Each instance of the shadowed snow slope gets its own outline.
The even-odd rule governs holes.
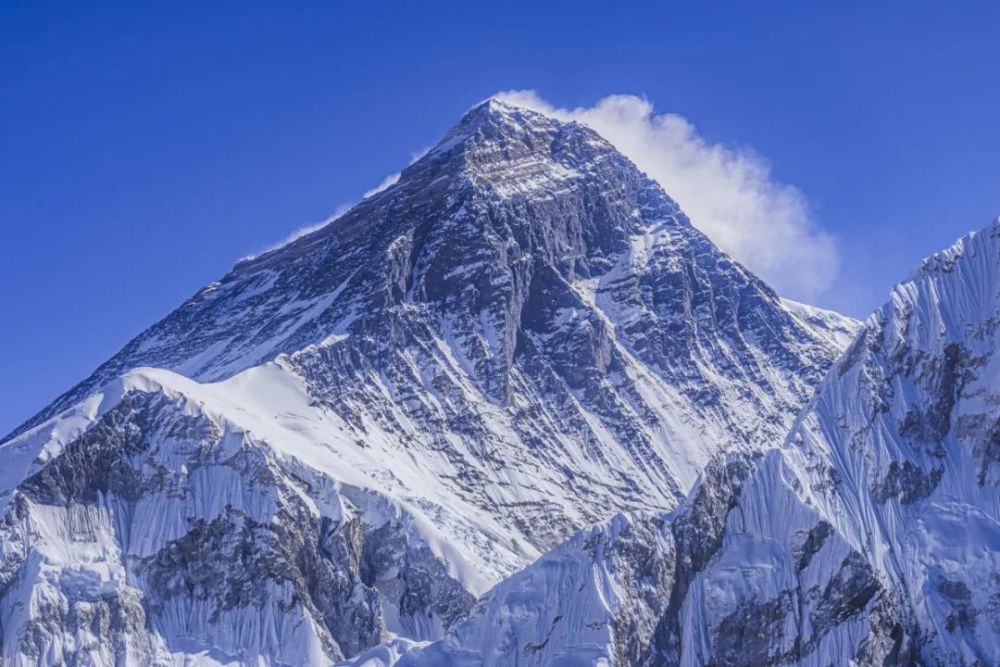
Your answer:
[[[440,641],[387,654],[371,653],[367,665],[787,665],[1000,665],[1000,356],[996,355],[1000,320],[1000,221],[925,261],[866,322],[864,329],[824,382],[782,446],[764,454],[729,454],[712,463],[684,502],[670,515],[624,515],[575,536],[493,589]]]
[[[372,647],[394,633],[417,641],[438,639],[471,609],[475,598],[578,530],[623,512],[663,513],[683,499],[708,461],[723,450],[744,457],[779,443],[858,323],[835,314],[784,301],[695,230],[670,198],[592,130],[491,100],[471,109],[434,149],[404,170],[398,180],[325,227],[236,267],[147,331],[1,444],[3,509],[0,617],[4,656],[13,664],[109,663],[268,664],[336,661]],[[391,658],[416,645],[400,640],[375,650]]]

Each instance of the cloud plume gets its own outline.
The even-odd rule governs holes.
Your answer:
[[[676,200],[698,228],[708,235],[718,246],[770,283],[781,295],[811,301],[831,286],[840,265],[834,236],[820,229],[812,218],[806,199],[796,187],[774,181],[767,160],[750,150],[736,149],[705,141],[690,122],[675,113],[655,113],[651,102],[633,95],[611,95],[600,100],[592,107],[561,110],[543,99],[533,90],[501,92],[498,97],[511,103],[531,108],[561,119],[581,121],[606,138],[662,186]]]

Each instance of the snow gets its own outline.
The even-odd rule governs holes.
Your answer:
[[[1000,362],[997,353],[1000,313],[1000,222],[929,259],[893,292],[888,304],[871,316],[852,347],[833,368],[783,444],[758,460],[735,494],[713,477],[703,480],[675,512],[656,521],[644,516],[622,516],[580,533],[490,590],[466,620],[452,627],[444,639],[397,654],[372,652],[371,666],[618,664],[613,628],[656,626],[663,611],[635,605],[644,598],[629,587],[640,578],[654,599],[669,600],[675,579],[657,583],[647,563],[659,559],[689,562],[690,556],[678,554],[670,526],[693,513],[698,525],[707,525],[709,508],[693,500],[704,491],[728,504],[718,552],[694,571],[678,620],[683,638],[679,654],[662,658],[668,663],[694,666],[720,661],[726,623],[745,623],[728,632],[748,633],[735,647],[747,662],[760,663],[755,632],[762,632],[768,656],[791,652],[797,665],[877,663],[904,649],[928,664],[998,664],[997,573],[1000,569],[1000,460],[981,459],[986,450],[975,444],[986,428],[1000,422]],[[955,397],[939,444],[923,442],[904,432],[908,416],[941,403],[940,386],[950,376],[941,363],[966,364]],[[890,470],[902,461],[924,472],[941,469],[936,481],[910,500],[900,495],[878,496]],[[639,530],[653,526],[639,541],[654,546],[656,557],[619,562],[629,552],[627,529]],[[800,319],[825,319],[831,329],[856,328],[854,323],[816,309],[785,303]],[[597,285],[591,280],[577,285],[587,302],[594,303]],[[818,529],[821,536],[807,549],[808,538]],[[631,635],[640,647],[650,639]],[[872,401],[881,391],[885,405]],[[928,443],[940,448],[926,454]]]
[[[806,325],[811,327],[816,331],[826,335],[830,343],[841,349],[846,349],[856,336],[862,325],[860,321],[845,316],[837,312],[797,302],[783,297],[780,301],[789,311]]]
[[[859,325],[836,314],[780,300],[696,233],[672,203],[596,135],[587,134],[555,156],[552,146],[572,130],[500,102],[477,109],[382,194],[367,198],[335,225],[252,261],[200,292],[55,404],[38,423],[0,444],[0,494],[7,523],[2,569],[19,575],[0,603],[1,627],[21,629],[42,615],[53,629],[47,662],[71,661],[90,645],[97,664],[112,662],[119,646],[124,664],[324,664],[331,654],[327,619],[293,600],[302,593],[284,578],[259,583],[260,602],[216,609],[201,580],[183,595],[162,595],[147,570],[196,526],[231,520],[242,527],[280,525],[292,500],[309,509],[298,528],[333,526],[325,541],[358,522],[365,535],[387,525],[409,553],[424,549],[432,556],[415,566],[436,584],[452,581],[481,602],[452,628],[438,610],[406,611],[386,592],[401,576],[398,561],[381,573],[379,630],[443,640],[427,643],[397,637],[361,653],[353,664],[518,664],[509,647],[531,648],[532,664],[617,664],[614,625],[622,613],[642,620],[646,640],[652,631],[651,582],[629,580],[629,549],[649,549],[653,561],[670,557],[672,536],[621,510],[648,510],[657,518],[693,489],[704,466],[723,449],[754,453],[779,441],[811,391],[806,379],[822,371]],[[63,503],[32,497],[30,481],[59,490],[66,480],[42,476],[100,422],[139,397],[157,407],[138,430],[149,447],[127,456],[128,469],[145,483],[140,494],[96,492],[97,498]],[[705,602],[720,614],[736,605],[733,591],[764,595],[777,589],[789,527],[752,513],[732,533],[775,534],[774,544],[734,537],[725,566],[703,580]],[[689,272],[702,282],[686,287],[713,292],[733,280],[765,316],[764,328],[719,332],[726,301],[649,302],[647,292],[684,293],[661,281]],[[676,335],[682,319],[691,317],[690,360],[651,352],[645,333]],[[556,297],[529,313],[526,286],[544,251]],[[123,604],[132,628],[95,634],[74,618],[113,611],[111,604]],[[580,246],[584,234],[607,236],[608,252]],[[772,353],[767,326],[785,327],[780,355]],[[608,209],[577,230],[570,225],[594,210],[592,195]],[[367,611],[359,584],[343,616]],[[4,652],[13,665],[29,660],[11,643]],[[788,516],[816,516],[788,499]],[[639,187],[659,204],[639,207]],[[131,425],[112,425],[115,435],[134,436]],[[68,475],[85,480],[96,471],[86,467]],[[592,262],[582,276],[563,268]],[[553,550],[574,529],[595,524]],[[353,577],[344,555],[338,574]],[[585,383],[573,376],[587,364]],[[413,223],[428,208],[427,225]]]

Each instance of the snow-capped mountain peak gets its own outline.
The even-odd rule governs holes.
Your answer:
[[[660,513],[678,506],[708,462],[722,451],[745,457],[781,441],[856,324],[847,318],[790,305],[696,230],[666,193],[591,129],[491,99],[473,109],[427,154],[402,171],[398,181],[316,232],[238,265],[128,344],[89,377],[0,444],[5,471],[0,614],[5,657],[13,664],[121,659],[128,664],[163,664],[195,658],[205,664],[327,662],[349,657],[394,633],[416,640],[438,639],[470,610],[476,597],[576,531],[625,511]]]

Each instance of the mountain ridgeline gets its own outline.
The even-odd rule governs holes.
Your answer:
[[[997,372],[991,361],[999,318],[997,226],[926,262],[866,323],[784,300],[695,229],[663,190],[591,129],[490,99],[474,108],[398,180],[319,230],[237,266],[157,323],[0,444],[0,631],[4,665],[193,665],[564,665],[997,664],[1000,628]]]
[[[370,650],[351,664],[414,666],[435,665],[566,665],[575,664],[674,665],[987,665],[1000,663],[1000,388],[997,349],[1000,314],[1000,221],[925,261],[868,320],[846,354],[835,364],[781,446],[756,454],[729,453],[714,460],[674,513],[621,515],[577,535],[493,589],[441,640],[423,646],[397,641]]]

